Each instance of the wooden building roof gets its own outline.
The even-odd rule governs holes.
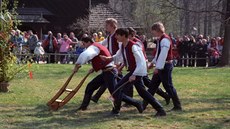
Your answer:
[[[136,24],[131,20],[122,16],[122,15],[116,12],[112,9],[110,8],[108,4],[99,4],[93,7],[92,8],[90,12],[89,19],[89,28],[94,29],[98,29],[99,27],[99,29],[104,27],[104,23],[107,18],[115,18],[118,22],[118,27],[124,28],[131,27],[136,28],[140,28],[140,26]]]

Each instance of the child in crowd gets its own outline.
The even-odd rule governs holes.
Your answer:
[[[45,52],[42,46],[40,45],[43,43],[39,42],[38,42],[36,47],[34,51],[34,53],[36,57],[36,61],[39,65],[40,57],[45,54]]]

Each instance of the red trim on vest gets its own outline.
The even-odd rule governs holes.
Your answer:
[[[110,57],[111,55],[107,48],[104,46],[98,43],[93,43],[92,45],[98,48],[100,51],[99,55],[98,55],[92,59],[92,65],[94,69],[96,72],[100,70],[105,68],[108,64],[112,62],[113,61],[103,61],[100,57],[100,55],[107,56],[105,57]]]
[[[172,51],[172,40],[170,36],[168,36],[167,34],[163,34],[163,36],[162,35],[159,41],[160,44],[163,39],[166,38],[170,41],[170,48],[169,48],[168,54],[166,59],[166,61],[173,60],[173,51]],[[157,56],[159,56],[160,53],[160,51],[159,51]],[[159,49],[159,50],[161,50]],[[159,46],[160,47],[160,46]],[[158,58],[158,57],[157,58]]]
[[[117,54],[116,53],[119,49],[119,44],[116,38],[115,37],[115,33],[112,37],[110,36],[112,35],[108,36],[108,42],[107,40],[108,44],[108,50],[110,51],[109,46],[110,48],[110,43],[109,43],[111,37],[112,46],[112,51],[113,52],[109,52],[113,55]]]
[[[125,51],[127,59],[128,63],[127,61],[128,65],[128,71],[134,71],[136,68],[136,63],[135,58],[132,51],[132,46],[134,45],[138,45],[136,43],[130,40],[129,41],[126,47],[124,48],[123,44],[122,47],[122,53],[124,54]]]

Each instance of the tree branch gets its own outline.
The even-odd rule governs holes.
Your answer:
[[[211,13],[215,12],[221,14],[221,15],[225,15],[225,13],[221,11],[217,10],[197,10],[199,11],[188,9],[181,7],[178,6],[171,1],[169,0],[165,0],[172,6],[167,6],[165,7],[180,9],[178,10],[182,10],[195,13]],[[218,4],[220,1],[222,0],[219,0]]]

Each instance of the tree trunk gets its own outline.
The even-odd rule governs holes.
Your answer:
[[[207,26],[208,20],[208,16],[207,12],[206,13],[205,11],[204,24],[204,36],[207,36]],[[208,9],[208,0],[205,0],[205,10],[207,11]]]
[[[180,35],[183,35],[184,34],[183,27],[184,13],[183,11],[179,11],[179,27]],[[177,3],[179,4],[179,7],[182,6],[181,3],[182,2]]]
[[[221,15],[221,24],[219,32],[219,36],[222,37],[223,37],[224,33],[224,29],[225,25],[224,27],[225,23],[224,25],[225,15]],[[226,9],[227,5],[226,7],[227,1],[228,0],[222,0],[222,12],[226,12]]]
[[[190,32],[190,12],[189,11],[185,11],[185,33],[183,34],[189,34]],[[184,2],[184,7],[185,9],[189,9],[189,1],[187,0],[182,1]]]
[[[230,66],[230,18],[229,20],[230,16],[230,0],[228,0],[227,3],[227,8],[225,16],[226,21],[225,23],[225,27],[224,40],[224,44],[222,56],[220,64],[220,66]]]
[[[212,36],[212,21],[213,23],[212,18],[212,14],[211,11],[208,15],[208,35],[211,36]],[[212,1],[209,1],[208,4],[208,10],[211,10],[212,5]]]
[[[196,13],[197,19],[197,31],[198,35],[201,34],[201,14],[200,13]],[[201,0],[197,0],[196,2],[197,8],[197,10],[200,10],[200,4],[201,6],[200,1]]]

